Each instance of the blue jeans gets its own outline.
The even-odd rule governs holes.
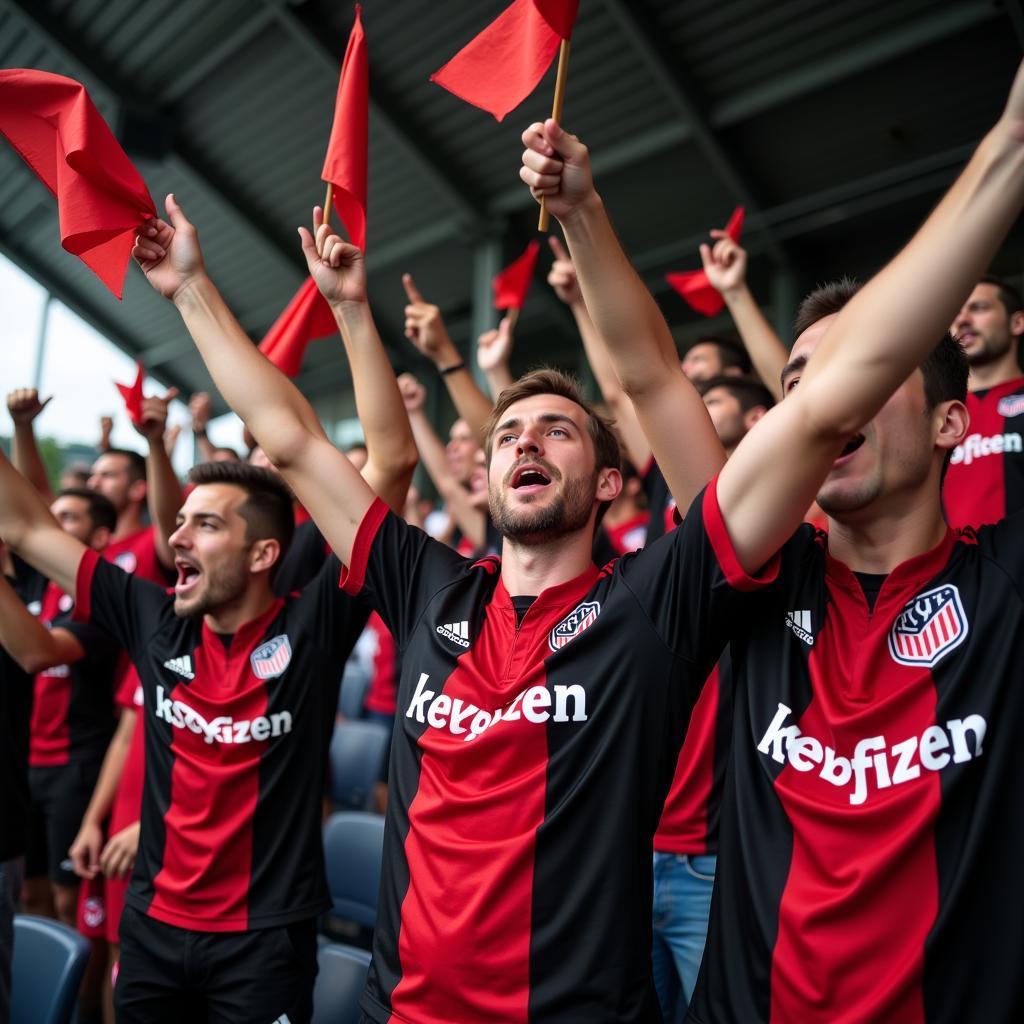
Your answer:
[[[682,1020],[692,995],[704,950],[717,857],[707,855],[693,856],[654,852],[653,950],[653,976],[664,1019],[667,1024]]]
[[[0,862],[0,1024],[5,1024],[9,1020],[10,1000],[11,965],[13,949],[13,923],[15,908],[20,893],[23,871],[23,859],[19,857],[14,859]]]

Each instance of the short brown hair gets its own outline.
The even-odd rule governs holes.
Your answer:
[[[486,463],[489,468],[493,447],[493,437],[508,408],[515,403],[532,396],[549,394],[568,399],[579,406],[587,414],[587,428],[593,444],[595,455],[595,468],[613,468],[621,471],[622,462],[621,447],[610,420],[602,415],[583,397],[581,385],[576,379],[554,368],[540,368],[524,375],[500,392],[484,430],[484,447]]]
[[[99,492],[89,488],[76,486],[61,489],[55,497],[70,497],[84,500],[87,504],[87,513],[90,523],[90,532],[94,532],[98,529],[105,528],[112,533],[116,527],[117,517],[116,509],[111,501]]]
[[[769,410],[774,404],[774,397],[759,379],[747,376],[720,375],[694,384],[702,398],[711,390],[718,388],[726,390],[738,403],[743,414],[759,406]]]
[[[1005,309],[1008,317],[1012,316],[1015,312],[1024,310],[1024,305],[1019,292],[1009,281],[991,274],[985,274],[978,280],[977,284],[987,284],[996,288],[998,297]]]
[[[189,473],[189,481],[197,486],[213,484],[230,484],[246,492],[247,498],[237,510],[247,524],[246,539],[250,542],[260,539],[274,538],[279,542],[281,554],[273,569],[278,567],[291,542],[294,531],[293,497],[285,483],[269,470],[238,461],[223,461],[197,464]]]

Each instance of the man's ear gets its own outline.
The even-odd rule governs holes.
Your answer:
[[[127,494],[129,501],[145,504],[147,495],[147,483],[145,479],[133,481],[129,486]]]
[[[934,411],[936,432],[935,446],[943,450],[951,450],[962,442],[970,426],[970,415],[964,403],[957,400],[952,400],[938,405]]]
[[[111,532],[108,527],[102,526],[94,529],[89,536],[89,547],[96,551],[101,552],[107,547],[110,541]]]
[[[605,467],[598,471],[598,475],[595,499],[600,502],[614,501],[622,491],[622,474],[617,468]]]
[[[249,559],[249,571],[255,573],[268,571],[279,561],[281,553],[280,542],[274,538],[264,538],[254,542],[250,550]]]

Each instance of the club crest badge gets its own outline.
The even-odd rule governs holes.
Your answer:
[[[133,574],[137,568],[137,559],[135,554],[129,550],[118,553],[113,560],[114,564],[128,574]]]
[[[279,635],[256,648],[251,655],[250,660],[252,669],[257,678],[266,680],[280,676],[290,663],[292,652],[287,635]]]
[[[997,405],[998,414],[1006,418],[1010,418],[1015,417],[1024,413],[1024,394],[1010,395],[1000,399]]]
[[[601,607],[600,602],[593,601],[582,603],[553,628],[549,635],[549,647],[554,652],[559,651],[593,624],[600,613]]]
[[[966,640],[969,626],[957,587],[950,585],[943,585],[918,595],[906,604],[894,623],[889,635],[889,647],[892,658],[898,663],[910,666],[934,667],[939,661]]]

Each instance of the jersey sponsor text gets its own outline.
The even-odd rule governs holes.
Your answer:
[[[784,724],[793,711],[780,701],[776,714],[757,746],[758,751],[781,764],[788,762],[797,772],[810,772],[816,769],[823,780],[839,788],[853,788],[848,797],[851,805],[863,805],[868,797],[868,771],[874,772],[874,786],[878,791],[919,778],[922,769],[939,772],[951,763],[962,763],[981,756],[988,722],[979,714],[947,721],[945,729],[938,725],[930,725],[918,736],[913,736],[890,746],[883,734],[857,740],[851,757],[840,756],[836,750],[814,737],[805,735],[796,723]],[[973,746],[968,741],[968,735],[973,736]]]
[[[970,465],[976,460],[990,455],[1008,453],[1021,453],[1024,449],[1024,440],[1019,433],[997,434],[989,437],[976,433],[967,436],[962,443],[955,448],[950,460],[952,465]]]
[[[492,712],[457,698],[428,689],[429,673],[421,673],[412,699],[406,712],[406,717],[464,738],[465,742],[472,741],[500,722],[524,720],[536,724],[546,723],[550,719],[557,722],[578,722],[587,720],[585,689],[579,684],[553,686],[554,696],[544,685],[535,685],[520,692],[507,707],[499,708]],[[570,701],[573,714],[569,717]],[[554,703],[554,715],[549,711]]]
[[[206,743],[239,744],[254,741],[260,742],[292,731],[292,714],[286,710],[250,719],[235,719],[229,716],[220,716],[208,721],[203,715],[181,700],[173,700],[159,684],[156,690],[156,702],[155,715],[177,728],[190,730],[194,733],[203,735]]]

